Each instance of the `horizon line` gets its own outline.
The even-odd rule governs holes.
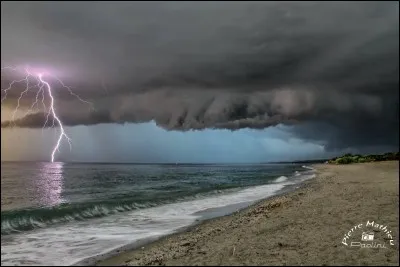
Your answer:
[[[294,160],[271,161],[259,162],[174,162],[176,163],[170,162],[117,162],[95,161],[57,161],[53,163],[61,163],[92,164],[121,164],[121,165],[125,164],[130,165],[128,164],[135,165],[192,165],[220,165],[225,164],[223,165],[230,164],[272,164],[293,163],[297,163],[317,161],[325,161],[330,159],[325,158],[321,159]],[[50,161],[34,160],[1,160],[1,163],[51,163]]]

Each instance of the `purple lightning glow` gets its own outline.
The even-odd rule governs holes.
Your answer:
[[[17,104],[13,112],[11,121],[14,123],[16,114],[20,107],[20,102],[24,95],[25,95],[33,88],[37,87],[39,89],[36,93],[35,100],[25,114],[25,116],[33,112],[34,107],[38,108],[38,104],[40,93],[41,95],[41,101],[45,113],[47,109],[46,121],[43,126],[42,131],[46,126],[48,122],[50,116],[52,116],[53,121],[51,127],[54,127],[56,121],[60,129],[60,132],[56,143],[52,151],[51,156],[51,162],[54,162],[56,151],[59,152],[59,148],[62,140],[65,138],[72,150],[71,138],[67,135],[62,122],[58,116],[56,112],[55,105],[55,100],[52,91],[53,90],[49,82],[45,80],[45,74],[41,72],[32,72],[27,66],[24,70],[25,76],[23,79],[11,81],[8,87],[4,89],[1,89],[4,94],[1,100],[1,104],[7,97],[7,95],[14,85],[19,83],[26,82],[26,87],[21,93],[17,100]],[[53,75],[47,75],[56,79],[60,83],[62,87],[68,90],[71,95],[75,97],[80,101],[86,104],[89,104],[91,109],[94,109],[92,103],[84,100],[72,91],[72,89],[64,84],[59,78]],[[10,67],[4,67],[0,70],[18,71],[18,68]],[[45,103],[45,93],[50,99],[50,103],[48,109]],[[37,83],[32,86],[29,79],[34,79]]]

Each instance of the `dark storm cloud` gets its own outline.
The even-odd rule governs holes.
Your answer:
[[[165,129],[182,130],[213,128],[239,129],[244,128],[262,128],[279,124],[294,125],[293,132],[302,138],[326,142],[328,148],[362,147],[373,143],[380,146],[398,146],[399,36],[398,2],[184,2],[122,2],[6,3],[2,2],[1,34],[2,40],[2,61],[16,65],[30,63],[57,70],[67,83],[76,87],[75,91],[95,103],[96,111],[91,111],[80,103],[71,101],[71,96],[56,87],[59,114],[66,125],[89,125],[101,123],[117,123],[154,121]],[[20,127],[42,127],[44,113],[30,114],[14,123]],[[12,104],[15,97],[11,96],[7,104]],[[2,121],[2,128],[11,124]]]

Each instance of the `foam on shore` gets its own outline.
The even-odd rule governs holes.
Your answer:
[[[206,198],[175,203],[118,214],[102,218],[85,221],[78,221],[49,228],[39,229],[21,234],[2,237],[1,241],[2,251],[2,265],[70,265],[84,263],[88,264],[95,259],[106,255],[124,247],[132,247],[144,241],[149,242],[158,238],[172,233],[178,230],[191,225],[207,214],[207,218],[217,217],[244,207],[248,206],[256,201],[267,198],[276,194],[286,186],[304,181],[313,177],[307,170],[303,176],[282,177],[278,177],[274,183],[250,187],[236,191]]]

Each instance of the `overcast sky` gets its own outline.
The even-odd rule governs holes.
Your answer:
[[[73,142],[73,151],[64,145],[57,155],[57,160],[94,161],[176,162],[247,162],[325,157],[344,152],[364,153],[398,151],[399,113],[399,2],[132,2],[1,2],[1,66],[18,66],[18,71],[1,70],[2,98],[11,80],[24,78],[24,68],[47,73],[44,78],[52,85],[58,114]],[[2,160],[47,160],[56,140],[55,129],[40,130],[46,119],[43,108],[24,116],[34,100],[37,88],[23,96],[14,129],[10,129],[10,120],[25,83],[17,83],[9,91],[2,105]],[[94,110],[73,96],[53,76],[71,86],[74,92],[93,104]]]

